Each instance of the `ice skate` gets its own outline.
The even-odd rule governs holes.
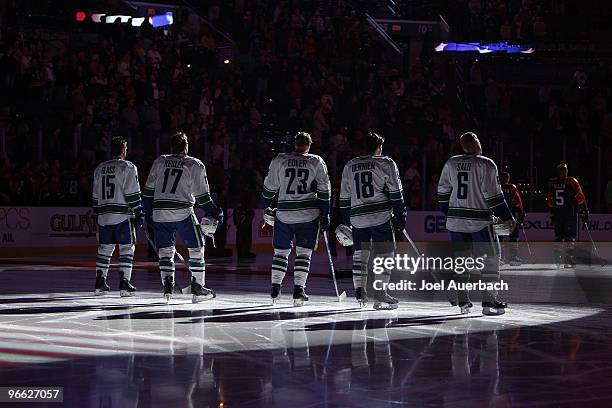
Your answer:
[[[132,285],[131,285],[130,281],[125,278],[123,272],[120,272],[119,275],[120,285],[119,283],[120,295],[122,297],[133,297],[135,294],[137,289]]]
[[[576,266],[575,258],[571,255],[567,255],[565,258],[564,263],[564,268],[568,269],[571,268],[575,268]]]
[[[473,306],[472,302],[468,301],[466,302],[462,302],[458,304],[460,311],[461,314],[467,314],[471,313],[471,310]]]
[[[523,262],[521,258],[517,256],[514,256],[510,259],[509,264],[511,266],[521,266]]]
[[[374,304],[373,306],[375,310],[392,310],[398,308],[398,299],[391,296],[385,291],[381,291],[380,294],[376,294],[374,300]]]
[[[102,296],[106,294],[110,289],[110,288],[107,283],[102,271],[97,271],[96,279],[95,284],[95,296]]]
[[[507,303],[500,300],[496,291],[485,291],[483,295],[482,308],[483,306],[483,315],[492,316],[503,315],[507,307]]]
[[[171,276],[166,276],[164,279],[163,284],[164,290],[163,295],[167,303],[169,303],[173,293],[174,285],[174,278]]]
[[[489,316],[503,315],[507,306],[506,302],[495,301],[493,302],[484,302],[482,303],[483,309],[483,314]]]
[[[454,306],[458,306],[460,309],[460,313],[463,314],[468,314],[470,313],[473,306],[472,302],[470,300],[468,292],[463,290],[459,290],[457,291],[456,292],[456,302],[458,302],[454,304]]]
[[[303,306],[304,302],[309,300],[309,299],[304,290],[304,286],[295,285],[294,288],[293,298],[294,300],[294,306],[299,307]]]
[[[365,307],[368,301],[367,296],[366,290],[362,287],[358,287],[357,289],[356,287],[356,296],[355,294],[356,299],[359,304],[360,307]]]
[[[208,300],[215,299],[216,295],[214,291],[205,287],[198,283],[195,278],[192,278],[191,287],[192,299],[192,303],[197,303]]]
[[[554,256],[557,269],[560,269],[564,262],[563,256],[561,255],[560,251],[556,250],[554,252]]]
[[[281,291],[281,286],[282,285],[273,283],[271,289],[270,298],[271,296],[272,305],[277,304],[275,303],[279,300]]]

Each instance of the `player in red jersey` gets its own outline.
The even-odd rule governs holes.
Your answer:
[[[575,266],[574,254],[578,223],[577,220],[579,214],[582,223],[587,223],[589,214],[585,196],[577,179],[573,177],[568,177],[568,166],[564,163],[557,165],[558,176],[550,179],[547,199],[547,203],[551,213],[551,219],[554,227],[555,235],[555,242],[564,243],[555,249],[555,257],[560,265],[563,261],[566,267],[571,267]]]
[[[503,260],[514,266],[518,266],[522,264],[522,260],[518,256],[518,246],[520,227],[521,229],[525,217],[525,213],[520,193],[515,184],[511,183],[510,179],[510,175],[507,171],[500,174],[500,179],[502,191],[511,211],[516,220],[516,226],[509,236],[510,245],[509,256],[503,256]]]

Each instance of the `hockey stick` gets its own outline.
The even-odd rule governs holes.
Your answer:
[[[342,302],[347,296],[346,292],[344,291],[340,294],[339,294],[336,276],[330,249],[327,231],[323,231],[324,238],[326,250],[330,267],[332,277],[335,289],[335,292],[338,299],[338,302]]]
[[[147,225],[145,225],[143,229],[144,229],[145,237],[149,244],[155,251],[159,260],[159,253],[158,249],[155,244],[151,239],[148,233]],[[191,292],[191,287],[190,285],[182,289],[180,287],[176,286],[174,287],[182,294],[190,294]],[[185,261],[181,254],[176,251],[175,250],[175,254],[183,264],[187,266],[187,267],[189,271],[189,266]]]
[[[592,244],[595,254],[600,261],[604,261],[605,259],[600,256],[597,246],[595,244],[591,234],[590,229],[587,222],[583,222],[584,226],[586,227],[587,233]],[[605,262],[601,262],[601,266],[605,266]]]
[[[524,228],[522,226],[520,227],[522,231],[524,236],[525,242],[527,245],[528,250],[530,258],[530,261],[533,262],[533,255],[528,239]]]
[[[408,241],[412,247],[412,248],[416,254],[417,258],[418,257],[425,255],[421,253],[416,246],[406,230],[407,229],[403,229],[402,232],[404,236]],[[428,270],[429,272],[432,277],[437,284],[441,284],[440,280],[433,270],[429,269]],[[452,306],[457,306],[457,302],[451,299],[446,290],[443,290],[445,296],[449,302]]]

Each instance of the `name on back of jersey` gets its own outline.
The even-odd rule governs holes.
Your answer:
[[[295,167],[302,168],[307,167],[308,161],[309,160],[295,159],[289,159],[287,162],[287,166],[291,167]]]
[[[456,171],[471,171],[471,167],[472,163],[468,162],[458,162],[456,166]]]
[[[164,166],[168,168],[183,168],[184,166],[184,161],[180,160],[169,160],[169,159],[164,161]]]
[[[109,166],[102,166],[101,169],[101,174],[104,175],[111,174],[115,174],[116,170],[115,166],[113,165]]]
[[[366,170],[372,170],[376,168],[376,163],[374,162],[360,162],[362,163],[357,163],[352,165],[351,167],[351,171],[354,172]]]

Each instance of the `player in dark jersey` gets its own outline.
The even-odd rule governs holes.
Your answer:
[[[557,165],[558,176],[550,179],[547,200],[555,233],[555,242],[561,243],[555,250],[555,257],[559,263],[564,262],[566,267],[570,267],[575,266],[574,252],[577,233],[577,216],[579,215],[583,223],[587,222],[589,214],[585,196],[577,179],[573,177],[568,177],[568,166],[564,163]]]
[[[518,256],[518,250],[519,232],[525,217],[525,213],[520,193],[515,184],[511,183],[510,178],[510,174],[507,172],[502,172],[500,176],[501,187],[506,201],[516,221],[516,225],[509,235],[510,246],[508,256],[504,256],[501,258],[512,266],[518,266],[522,264],[522,260]]]

